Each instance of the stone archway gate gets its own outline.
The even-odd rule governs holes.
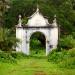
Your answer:
[[[37,8],[36,12],[32,15],[28,21],[29,22],[25,25],[22,25],[21,15],[19,15],[19,22],[17,26],[16,27],[16,38],[20,39],[20,44],[19,42],[17,48],[16,46],[16,51],[22,52],[28,55],[30,54],[30,49],[29,51],[30,47],[30,38],[32,34],[36,32],[40,32],[43,33],[46,39],[46,55],[48,55],[51,50],[57,48],[58,42],[58,28],[56,20],[56,16],[55,16],[52,24],[49,24],[48,20],[43,17],[39,12],[39,9]]]
[[[52,49],[57,47],[58,38],[58,34],[55,32],[58,32],[58,28],[56,27],[47,26],[43,27],[17,27],[16,30],[16,38],[20,39],[20,43],[18,43],[18,47],[16,47],[16,51],[19,51],[24,53],[28,55],[30,54],[30,49],[29,51],[30,47],[30,38],[32,34],[36,32],[40,32],[43,33],[46,39],[46,55],[48,55],[48,54]]]

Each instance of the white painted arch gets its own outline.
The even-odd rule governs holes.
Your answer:
[[[18,44],[19,46],[20,47],[16,48],[17,51],[21,51],[26,54],[29,55],[30,53],[30,39],[31,35],[35,33],[36,32],[41,32],[43,35],[44,33],[44,35],[46,39],[46,55],[48,55],[48,54],[52,49],[57,47],[58,41],[58,28],[38,28],[40,29],[36,28],[27,28],[19,27],[21,28],[16,28],[16,38],[20,39],[22,41]],[[50,47],[51,46],[53,47]]]
[[[22,26],[22,23],[21,16],[19,16],[19,22],[17,26],[16,27],[16,38],[20,39],[20,41],[22,42],[18,43],[18,47],[16,47],[16,51],[22,52],[28,55],[30,54],[30,38],[32,34],[36,32],[40,32],[43,33],[46,39],[46,57],[48,55],[51,50],[57,48],[58,42],[58,28],[56,20],[56,15],[55,17],[52,24],[49,24],[48,20],[43,17],[40,13],[39,13],[38,8],[35,13],[32,15],[28,21],[28,23],[24,26]]]

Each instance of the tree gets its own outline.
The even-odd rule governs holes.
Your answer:
[[[38,0],[38,3],[40,11],[44,16],[48,18],[49,22],[52,23],[55,13],[57,16],[57,21],[58,25],[60,25],[61,36],[68,35],[70,35],[75,36],[73,35],[72,35],[75,31],[75,0],[56,0],[58,1],[54,0]],[[28,19],[26,19],[30,16],[31,16],[32,13],[36,11],[37,4],[37,0],[21,0],[23,1],[19,0],[12,0],[10,1],[11,3],[10,9],[8,9],[7,13],[4,9],[4,27],[10,29],[14,28],[18,21],[18,15],[21,14],[23,19],[24,23],[23,23],[25,26],[24,22],[25,24],[26,23]],[[5,7],[5,3],[4,6],[3,5],[3,4],[1,5],[4,7]],[[44,38],[40,39],[42,41],[43,39]],[[4,3],[6,2],[2,2]]]
[[[4,15],[7,10],[8,7],[9,9],[8,2],[10,0],[0,0],[0,26],[3,26],[4,22]]]
[[[56,0],[58,1],[54,0],[38,0],[38,3],[40,11],[44,16],[48,16],[46,17],[48,18],[50,23],[52,23],[53,18],[56,13],[57,17],[57,21],[60,26],[61,30],[61,33],[64,34],[70,34],[75,31],[75,27],[74,29],[75,25],[75,14],[74,5],[73,1],[75,0]],[[18,20],[18,15],[21,14],[22,16],[22,18],[26,18],[30,16],[36,9],[37,4],[37,0],[21,0],[23,1],[19,0],[11,0],[11,7],[7,13],[5,15],[5,27],[11,28],[15,26],[17,24]],[[26,22],[28,21],[23,20]]]
[[[19,40],[15,38],[15,36],[14,33],[12,32],[12,30],[6,28],[4,29],[2,28],[0,29],[0,48],[2,51],[12,51],[12,50],[15,50],[15,48],[17,46],[17,42],[19,42]],[[3,30],[5,31],[3,32]],[[4,36],[2,37],[2,36]],[[5,37],[3,38],[3,37]],[[12,35],[11,35],[12,34]]]

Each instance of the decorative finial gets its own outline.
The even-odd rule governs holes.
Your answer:
[[[37,2],[37,10],[35,11],[39,12],[39,8],[38,1]]]
[[[20,28],[22,23],[21,16],[21,15],[19,15],[19,20],[18,25]]]
[[[56,23],[56,15],[54,15],[54,18],[53,23]]]
[[[56,14],[55,13],[54,18],[56,18]]]
[[[37,10],[35,11],[39,12],[39,7],[37,3]]]
[[[19,15],[19,18],[21,18],[21,15]]]
[[[56,15],[54,15],[53,26],[57,26]]]

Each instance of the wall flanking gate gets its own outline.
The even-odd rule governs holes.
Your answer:
[[[58,27],[56,22],[56,18],[55,16],[52,24],[49,24],[48,20],[43,17],[39,12],[39,9],[37,8],[36,12],[32,15],[28,21],[29,22],[25,25],[22,25],[21,16],[19,16],[19,23],[16,27],[16,38],[20,39],[20,44],[19,42],[17,48],[16,46],[16,51],[19,51],[24,53],[28,55],[30,54],[30,49],[29,51],[30,47],[30,38],[32,34],[36,32],[40,32],[43,33],[46,39],[46,55],[48,55],[51,50],[57,48],[58,40]]]

